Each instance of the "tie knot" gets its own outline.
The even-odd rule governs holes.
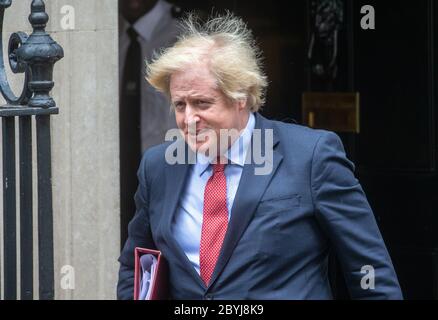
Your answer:
[[[226,164],[222,164],[218,162],[218,163],[213,164],[213,173],[222,172],[224,171],[225,167]]]
[[[138,34],[136,30],[131,26],[127,29],[127,33],[129,37],[131,40],[132,41],[137,40]]]

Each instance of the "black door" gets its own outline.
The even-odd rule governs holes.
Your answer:
[[[356,165],[356,173],[366,193],[393,261],[406,299],[438,298],[438,176],[436,171],[437,161],[437,112],[436,101],[438,89],[435,79],[437,72],[437,34],[438,4],[431,0],[406,1],[394,0],[338,0],[326,1],[322,0],[278,1],[245,0],[209,1],[173,1],[187,10],[199,9],[209,13],[213,7],[218,11],[229,9],[246,20],[253,31],[264,53],[266,69],[270,83],[266,105],[262,113],[270,118],[302,122],[302,94],[307,91],[356,92],[360,93],[360,133],[337,132],[343,141],[348,156]],[[312,61],[307,58],[313,28],[312,13],[314,6],[325,2],[335,6],[341,6],[341,16],[337,38],[337,63],[336,76],[330,83],[315,74]],[[375,16],[375,29],[362,29],[361,20],[364,15],[360,9],[365,5],[373,6]],[[338,298],[349,298],[339,273],[333,272],[333,284]]]

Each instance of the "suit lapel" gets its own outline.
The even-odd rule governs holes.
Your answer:
[[[274,131],[273,140],[273,160],[271,173],[266,175],[255,175],[254,171],[257,166],[252,159],[251,154],[246,155],[252,160],[245,163],[234,201],[231,213],[231,217],[225,237],[219,258],[212,276],[209,286],[212,285],[227,263],[237,243],[246,229],[254,214],[256,208],[270,181],[274,175],[278,167],[282,160],[282,155],[274,149],[279,142]],[[265,129],[274,129],[266,127],[267,120],[260,115],[256,113],[256,122],[255,129],[261,129],[261,150],[264,150],[265,142]]]

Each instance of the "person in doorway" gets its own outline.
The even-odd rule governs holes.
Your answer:
[[[175,118],[169,107],[168,101],[164,95],[153,88],[144,78],[143,68],[145,59],[150,59],[154,53],[172,45],[176,41],[178,32],[176,17],[179,9],[162,0],[119,0],[120,15],[119,22],[120,110],[120,161],[121,191],[121,240],[123,245],[127,238],[127,226],[135,212],[134,194],[137,186],[136,172],[141,158],[141,154],[150,147],[164,142],[165,134],[168,129],[176,127]]]

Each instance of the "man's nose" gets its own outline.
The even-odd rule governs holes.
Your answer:
[[[199,117],[197,114],[196,110],[193,108],[188,104],[187,103],[185,110],[185,124],[188,125],[192,125],[197,124],[195,123],[199,121]]]

